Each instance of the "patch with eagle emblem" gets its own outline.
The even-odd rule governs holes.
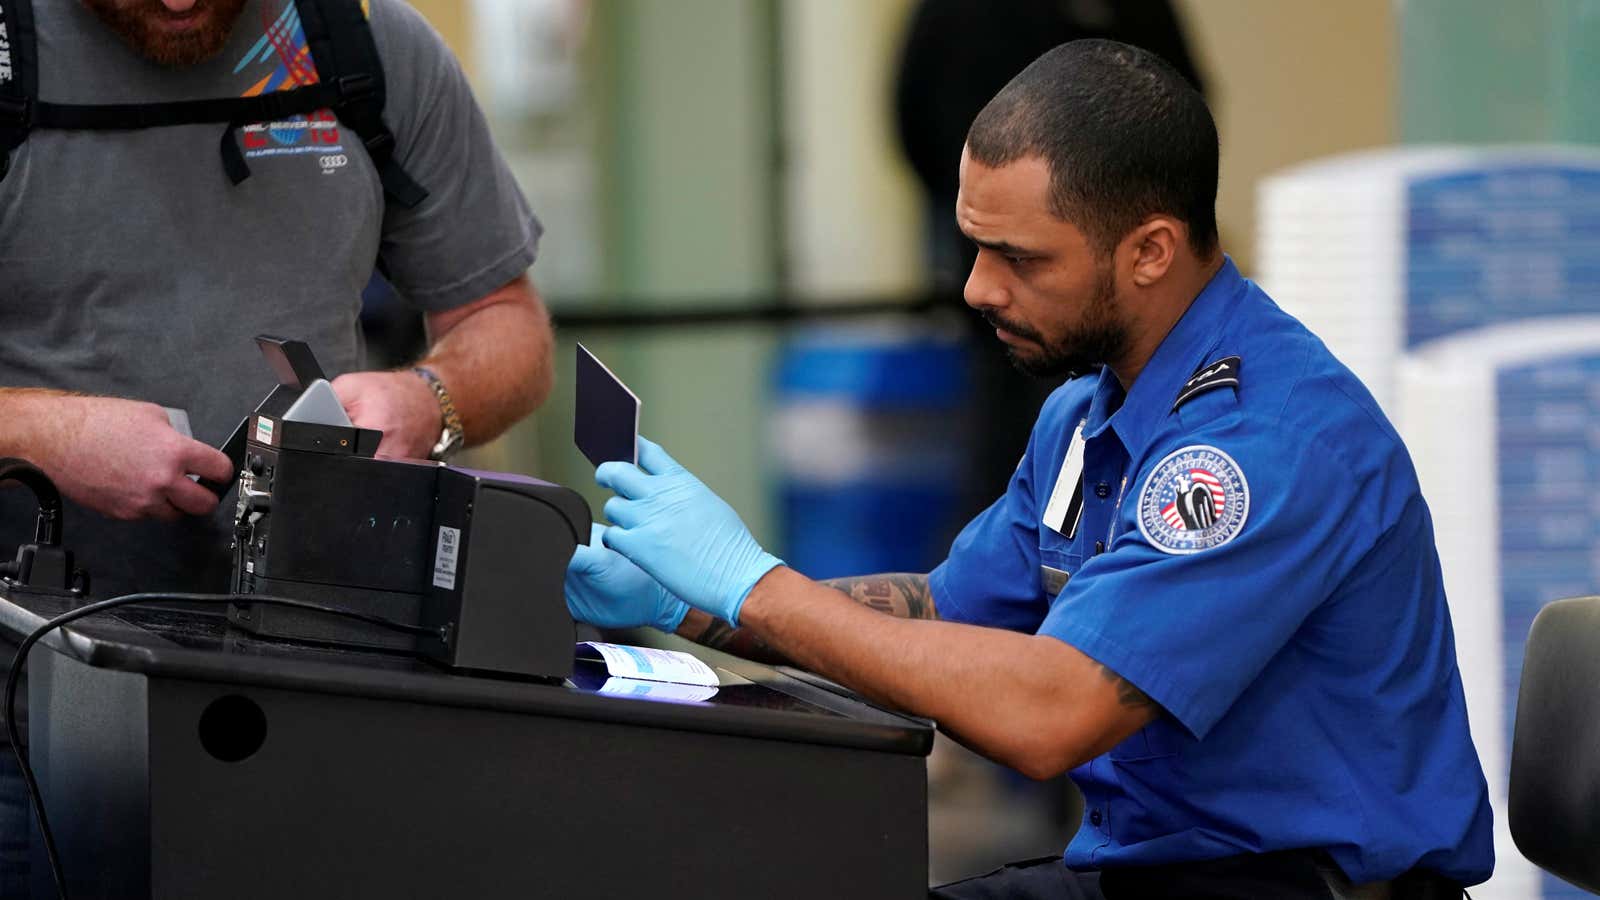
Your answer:
[[[1221,546],[1236,537],[1244,526],[1249,510],[1249,488],[1241,468],[1229,455],[1212,446],[1193,445],[1178,450],[1163,458],[1145,481],[1138,500],[1138,520],[1140,531],[1151,545],[1169,554],[1191,554]]]

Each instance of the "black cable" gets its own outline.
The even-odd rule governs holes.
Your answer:
[[[59,544],[61,539],[62,503],[58,489],[44,472],[27,460],[13,457],[0,458],[0,481],[14,480],[23,484],[33,492],[39,508],[39,516],[36,528],[35,542],[50,545]]]
[[[16,693],[30,649],[49,632],[79,619],[115,608],[151,602],[256,603],[289,607],[348,618],[409,634],[444,639],[444,630],[410,625],[381,617],[304,601],[259,594],[152,593],[130,594],[90,603],[54,617],[32,631],[19,645],[5,682],[4,703],[7,735],[25,782],[32,808],[42,833],[47,855],[60,900],[67,900],[65,879],[38,785],[31,767],[21,747],[15,712]]]

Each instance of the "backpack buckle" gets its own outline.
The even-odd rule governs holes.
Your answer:
[[[369,74],[354,74],[341,76],[335,80],[335,86],[342,102],[348,103],[361,101],[376,95],[377,80]]]
[[[394,136],[389,131],[385,130],[364,141],[364,145],[370,155],[375,159],[383,159],[392,153],[396,143]]]

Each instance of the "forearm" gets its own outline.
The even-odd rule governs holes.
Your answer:
[[[234,463],[219,451],[174,430],[161,407],[153,403],[40,389],[0,389],[0,456],[22,457],[40,468],[52,479],[62,496],[106,516],[118,519],[158,518],[170,520],[183,515],[207,515],[216,505],[218,497],[185,476],[195,475],[219,482],[229,477]]]
[[[612,461],[597,467],[596,483],[617,493],[604,507],[613,525],[600,533],[604,546],[639,569],[639,576],[664,591],[675,616],[685,597],[738,621],[749,635],[778,657],[792,661],[884,703],[937,720],[942,728],[982,753],[1035,778],[1052,776],[1105,751],[1150,721],[1157,711],[1137,690],[1070,645],[1053,637],[937,621],[926,576],[885,576],[823,584],[805,578],[760,549],[731,508],[658,446],[641,437],[638,465]],[[736,638],[730,633],[706,634],[719,626],[697,615],[687,635],[728,645]],[[664,621],[656,609],[641,621]]]
[[[44,466],[48,461],[44,457],[52,456],[62,432],[70,430],[72,424],[61,417],[70,411],[61,401],[73,395],[60,391],[38,388],[0,388],[0,422],[6,423],[0,429],[0,457],[20,457]],[[51,407],[57,407],[62,415],[52,414]]]
[[[825,580],[817,583],[843,593],[862,605],[894,617],[908,619],[938,619],[927,574],[917,573],[889,573],[863,576],[854,576]]]
[[[691,607],[676,632],[679,636],[707,647],[770,665],[788,665],[793,661],[777,652],[747,629],[737,628],[726,621]]]
[[[781,567],[759,581],[739,614],[747,632],[799,665],[833,679],[885,704],[935,719],[945,731],[982,754],[1038,778],[1062,772],[1105,751],[1151,719],[1158,711],[1146,698],[1121,695],[1124,682],[1096,662],[1055,638],[944,622],[891,616],[843,599],[838,592]]]
[[[436,336],[421,364],[433,370],[445,384],[460,415],[468,446],[490,441],[544,402],[553,383],[553,338],[548,314],[525,275],[478,303],[463,316],[449,322],[447,329],[429,327]],[[430,318],[430,327],[438,323]]]
[[[887,573],[831,579],[817,583],[846,595],[859,604],[892,616],[909,619],[937,619],[926,573]],[[749,659],[774,665],[793,664],[792,660],[776,650],[748,629],[737,628],[726,621],[692,608],[677,632],[680,636],[706,646]]]

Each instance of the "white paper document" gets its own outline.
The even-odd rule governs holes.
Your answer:
[[[605,663],[613,681],[620,679],[688,685],[715,690],[719,683],[717,674],[705,663],[688,653],[599,642],[584,642],[578,646],[592,648]]]
[[[601,694],[692,702],[702,702],[716,695],[718,687],[689,684],[641,680],[628,678],[610,677],[596,692]]]

